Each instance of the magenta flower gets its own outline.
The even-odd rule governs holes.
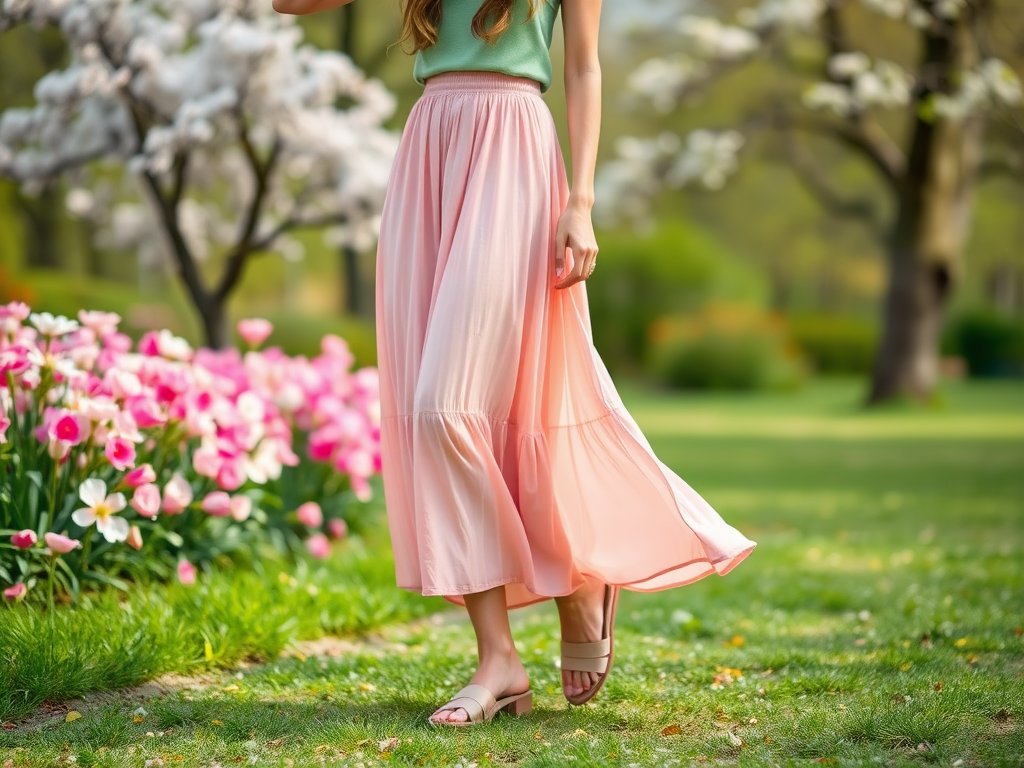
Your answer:
[[[331,547],[328,538],[322,533],[316,533],[311,536],[305,542],[307,550],[311,556],[318,559],[322,559],[329,556]]]
[[[271,334],[273,330],[273,325],[265,319],[259,318],[245,319],[239,321],[237,327],[239,334],[251,348],[259,347]]]
[[[156,517],[160,510],[161,500],[159,488],[155,484],[147,483],[136,487],[130,506],[143,516],[152,519]]]
[[[191,585],[195,582],[196,574],[196,570],[193,564],[186,560],[183,559],[178,562],[177,569],[177,576],[179,581],[185,585]]]
[[[6,416],[0,412],[0,444],[5,444],[7,441],[6,433],[11,424],[11,420]]]
[[[110,463],[117,469],[122,471],[132,467],[136,458],[136,449],[134,443],[119,434],[108,438],[104,450],[106,456]]]
[[[53,553],[64,554],[82,546],[81,541],[59,534],[49,532],[44,535],[44,541]]]
[[[252,501],[247,495],[236,495],[231,498],[230,507],[230,512],[233,519],[239,522],[246,520],[250,516],[252,509]]]
[[[49,425],[48,434],[51,439],[58,440],[67,445],[72,446],[80,444],[86,436],[86,431],[81,415],[65,411],[54,419]]]
[[[126,407],[134,418],[139,428],[147,429],[163,425],[167,422],[167,417],[156,401],[145,396],[137,396],[126,402]]]
[[[164,488],[162,504],[162,510],[168,514],[181,514],[193,500],[194,496],[190,485],[183,475],[175,473]]]
[[[201,508],[210,515],[217,516],[226,516],[230,514],[230,506],[231,500],[228,494],[222,491],[215,491],[208,494],[201,503]]]
[[[5,589],[3,593],[4,598],[10,600],[19,600],[23,598],[27,591],[27,586],[22,582],[18,583]]]
[[[147,463],[141,465],[130,471],[125,475],[124,480],[125,484],[133,488],[137,488],[143,485],[153,483],[156,479],[156,474],[151,464]]]
[[[17,533],[11,535],[11,541],[12,545],[20,549],[29,549],[38,541],[37,536],[35,532],[30,529],[25,529]]]
[[[300,505],[296,511],[298,521],[303,525],[311,527],[319,527],[323,522],[323,516],[321,508],[316,502],[311,501]]]
[[[346,522],[342,519],[338,518],[334,518],[327,522],[326,527],[327,535],[333,539],[342,539],[347,536],[348,530]]]
[[[245,470],[244,459],[233,459],[224,461],[217,475],[217,483],[220,488],[228,491],[232,491],[236,490],[243,485],[247,478]]]

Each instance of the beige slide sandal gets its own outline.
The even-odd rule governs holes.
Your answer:
[[[480,685],[470,684],[461,689],[450,701],[437,711],[455,710],[461,708],[465,710],[470,718],[466,721],[438,721],[431,719],[436,712],[427,718],[430,724],[438,726],[467,726],[490,721],[499,712],[517,715],[528,713],[532,710],[532,689],[497,700],[488,689]]]
[[[596,642],[578,643],[561,641],[561,670],[583,671],[599,673],[599,679],[594,685],[578,696],[566,697],[570,704],[582,705],[594,697],[603,684],[612,665],[613,653],[612,641],[615,613],[620,587],[606,584],[604,608],[602,639]]]

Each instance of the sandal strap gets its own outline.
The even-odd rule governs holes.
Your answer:
[[[461,689],[448,703],[443,706],[441,710],[451,710],[462,708],[466,710],[470,722],[482,722],[486,713],[494,707],[496,703],[492,693],[485,687],[475,684],[470,684]]]
[[[570,656],[578,658],[596,658],[609,655],[611,648],[611,639],[607,637],[598,641],[592,642],[578,643],[561,641],[561,652],[563,656]]]
[[[561,670],[588,671],[586,672],[605,673],[608,667],[609,659],[607,656],[598,658],[581,658],[569,656],[562,656],[561,665]]]

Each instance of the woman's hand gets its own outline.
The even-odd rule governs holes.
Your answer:
[[[556,248],[555,263],[556,275],[562,279],[555,284],[556,288],[563,289],[588,278],[593,270],[598,250],[591,215],[591,207],[582,201],[578,201],[570,195],[569,202],[559,219],[556,231]],[[572,250],[573,268],[566,274],[566,246]]]

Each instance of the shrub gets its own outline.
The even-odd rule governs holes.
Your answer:
[[[120,318],[112,313],[80,312],[80,324],[60,315],[32,314],[26,304],[0,305],[0,579],[8,599],[20,599],[38,583],[47,582],[51,602],[57,585],[74,597],[84,579],[124,587],[123,578],[142,575],[191,581],[196,567],[226,555],[245,555],[264,542],[290,551],[305,546],[324,553],[324,531],[338,537],[345,529],[341,517],[351,496],[366,502],[372,496],[369,478],[380,472],[379,409],[376,368],[350,369],[354,360],[344,339],[327,335],[316,358],[289,357],[277,348],[257,350],[273,329],[266,320],[244,321],[238,327],[250,351],[197,349],[167,331],[145,333],[137,346],[117,328]]]
[[[648,363],[652,373],[668,386],[679,388],[745,390],[796,388],[802,382],[804,365],[797,350],[788,340],[785,326],[780,317],[747,306],[711,303],[692,315],[674,314],[664,316],[652,324],[649,333],[650,347]]]
[[[611,371],[620,372],[640,369],[647,355],[647,329],[654,320],[665,314],[694,311],[711,299],[755,304],[762,299],[766,289],[762,277],[743,265],[720,243],[693,227],[670,223],[659,226],[655,233],[645,236],[626,231],[603,231],[598,234],[598,267],[586,283],[594,342]]]
[[[943,341],[944,351],[961,356],[966,360],[971,377],[1024,377],[1024,322],[984,310],[975,310],[963,313],[953,318],[947,325]]]
[[[790,337],[799,348],[816,373],[827,374],[866,374],[871,370],[878,341],[877,331],[871,323],[856,318],[830,315],[804,315],[790,317],[788,323]]]

